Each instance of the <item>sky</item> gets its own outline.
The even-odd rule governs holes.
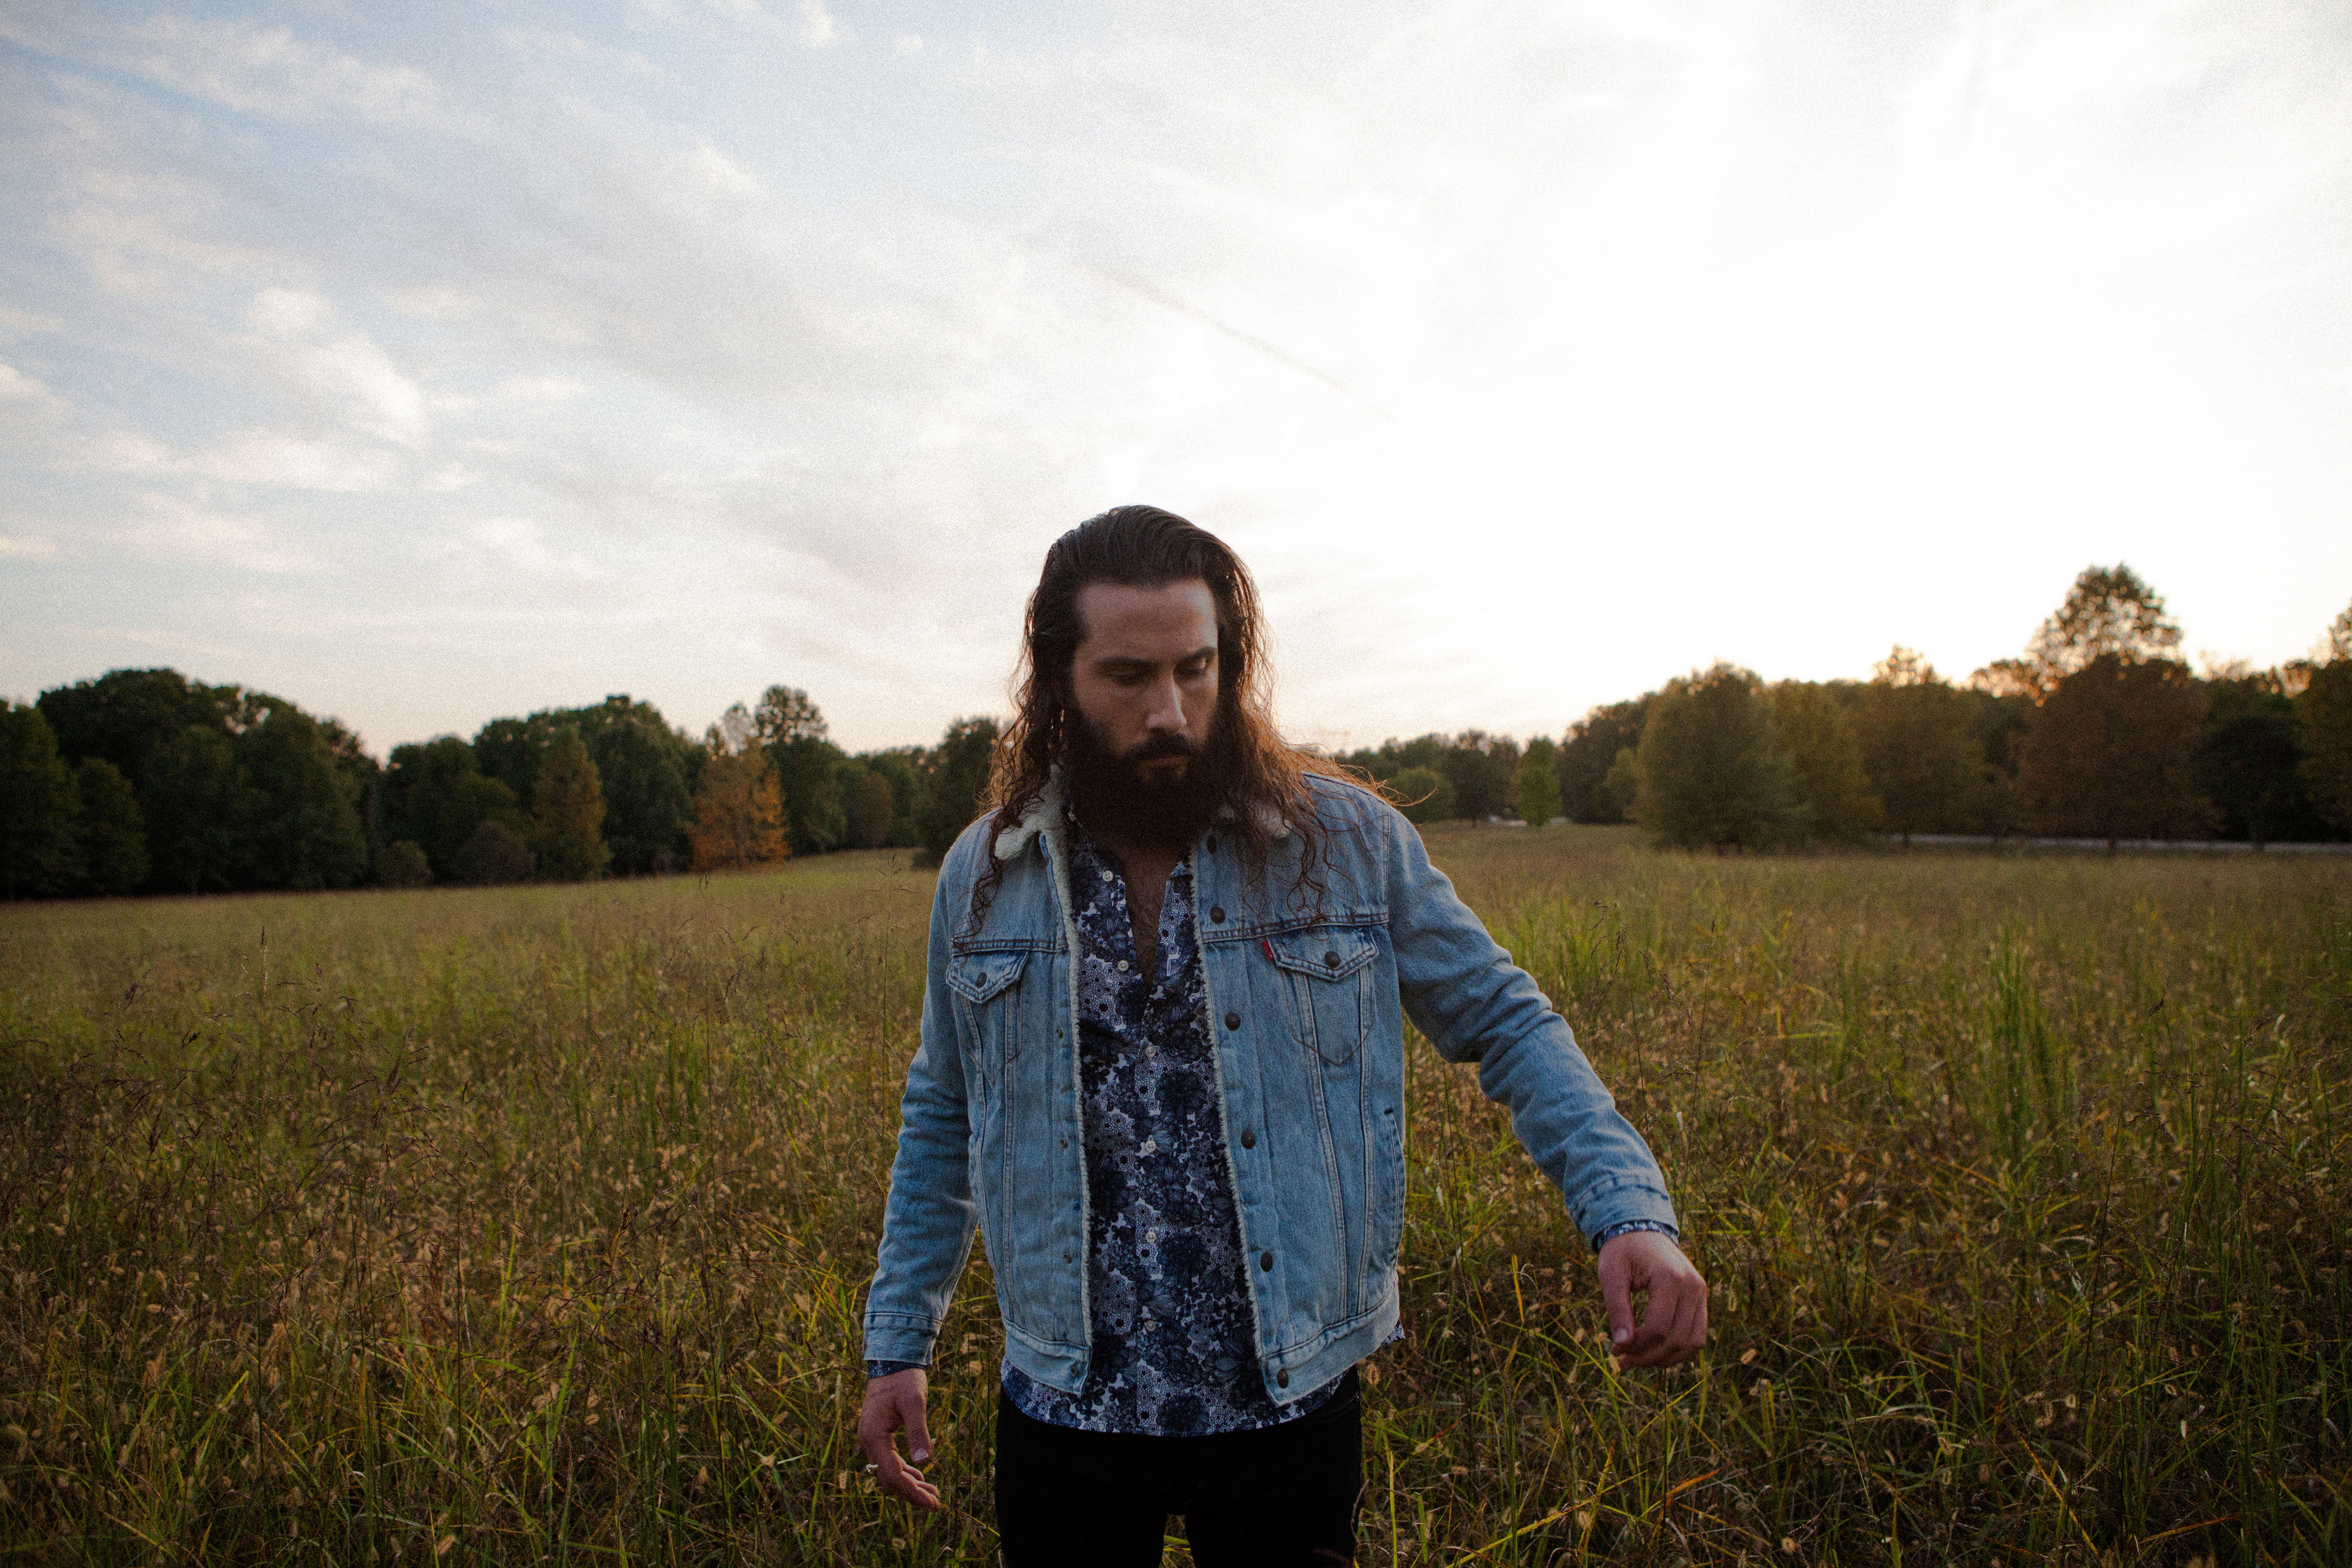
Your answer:
[[[0,0],[0,696],[152,664],[273,692],[354,726],[373,749],[628,691],[694,732],[774,682],[805,688],[851,750],[931,741],[958,715],[1004,711],[1024,601],[1052,539],[1103,507],[1140,500],[1178,510],[1235,545],[1265,593],[1286,731],[1330,747],[1469,726],[1527,736],[1722,658],[1777,679],[1861,678],[1899,641],[1954,676],[2019,650],[2084,565],[2126,561],[2166,596],[2192,651],[2265,664],[2306,654],[2352,594],[2352,12],[2341,0],[1603,3],[861,5],[832,0],[132,5]]]

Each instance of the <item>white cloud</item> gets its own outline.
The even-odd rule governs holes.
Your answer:
[[[823,48],[838,40],[842,34],[839,23],[821,0],[797,0],[797,37],[804,46],[811,48]]]
[[[143,497],[149,519],[122,531],[122,541],[139,553],[152,559],[218,561],[242,571],[274,575],[319,573],[326,567],[309,552],[285,547],[274,538],[273,531],[258,518],[220,512],[174,496],[152,492]]]
[[[133,59],[134,68],[159,84],[240,111],[304,121],[339,111],[378,123],[423,119],[432,111],[439,93],[432,77],[411,67],[372,66],[334,48],[299,39],[288,27],[269,27],[226,17],[194,19],[163,15],[131,30],[131,37],[150,47]]]
[[[400,474],[399,459],[381,447],[361,446],[332,437],[320,438],[281,430],[250,429],[234,432],[189,461],[194,471],[214,480],[248,486],[351,494],[385,490]]]
[[[58,552],[55,541],[45,537],[22,534],[0,534],[0,560],[52,561],[58,559]]]

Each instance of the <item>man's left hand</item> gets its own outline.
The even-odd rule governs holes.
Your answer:
[[[1703,1346],[1706,1332],[1707,1284],[1668,1236],[1654,1231],[1632,1231],[1609,1239],[1600,1251],[1598,1267],[1614,1353],[1624,1367],[1670,1366],[1688,1359]],[[1649,1300],[1637,1327],[1631,1300],[1634,1291],[1646,1291]]]

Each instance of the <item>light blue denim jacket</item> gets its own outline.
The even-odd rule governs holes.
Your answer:
[[[1402,1021],[1408,1016],[1448,1060],[1477,1063],[1482,1091],[1511,1110],[1513,1129],[1588,1239],[1627,1220],[1674,1220],[1654,1155],[1616,1108],[1559,1015],[1429,862],[1415,828],[1369,792],[1319,777],[1311,781],[1323,830],[1310,884],[1298,886],[1299,835],[1277,837],[1262,874],[1249,875],[1234,835],[1213,830],[1193,849],[1195,894],[1230,1178],[1242,1234],[1261,1373],[1277,1404],[1306,1395],[1381,1345],[1396,1324],[1405,1178]],[[1003,876],[978,930],[970,929],[971,894],[989,855],[987,818],[967,830],[946,856],[932,910],[920,1047],[909,1071],[877,1270],[866,1299],[866,1359],[926,1363],[978,1226],[992,1262],[1008,1359],[1034,1380],[1075,1394],[1086,1380],[1090,1347],[1086,1257],[1087,1226],[1068,842],[1057,788],[1035,808],[997,841]]]

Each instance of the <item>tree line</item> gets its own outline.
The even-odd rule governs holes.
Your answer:
[[[748,866],[846,847],[911,847],[936,859],[977,812],[999,731],[992,718],[958,719],[937,743],[847,754],[804,689],[776,684],[695,738],[629,696],[489,721],[475,734],[398,745],[381,765],[349,730],[279,697],[156,669],[121,669],[0,707],[0,898],[571,880]],[[1588,712],[1558,742],[1469,731],[1389,741],[1336,759],[1381,782],[1413,820],[1636,821],[1662,844],[1760,848],[1889,834],[1971,833],[2124,839],[2211,836],[2255,843],[2352,835],[2352,606],[2312,658],[2262,670],[2233,665],[2197,676],[2178,658],[2182,635],[2153,589],[2123,565],[2085,569],[2021,654],[1949,682],[1916,654],[1897,647],[1867,680],[1767,682],[1724,663]]]
[[[452,735],[396,746],[381,764],[345,726],[269,694],[194,681],[170,668],[124,669],[42,692],[33,704],[0,703],[0,898],[510,883],[730,868],[840,848],[908,845],[938,857],[975,814],[997,733],[992,719],[959,719],[934,747],[907,746],[852,755],[830,740],[825,720],[804,690],[776,685],[751,706],[738,703],[698,741],[648,704],[620,694],[595,705],[492,720],[469,740]]]
[[[2158,594],[2126,565],[2085,568],[2019,658],[1999,660],[1955,684],[1910,649],[1896,647],[1866,680],[1768,682],[1729,663],[1694,671],[1635,698],[1592,708],[1558,744],[1472,732],[1389,742],[1339,759],[1381,780],[1415,821],[1514,816],[1542,823],[1556,811],[1584,823],[1638,822],[1662,844],[1759,848],[1892,834],[2039,835],[2109,840],[2208,837],[2245,841],[2333,840],[2352,835],[2352,606],[2336,619],[2315,657],[2261,670],[2232,664],[2197,677],[2179,657],[2182,635]]]

